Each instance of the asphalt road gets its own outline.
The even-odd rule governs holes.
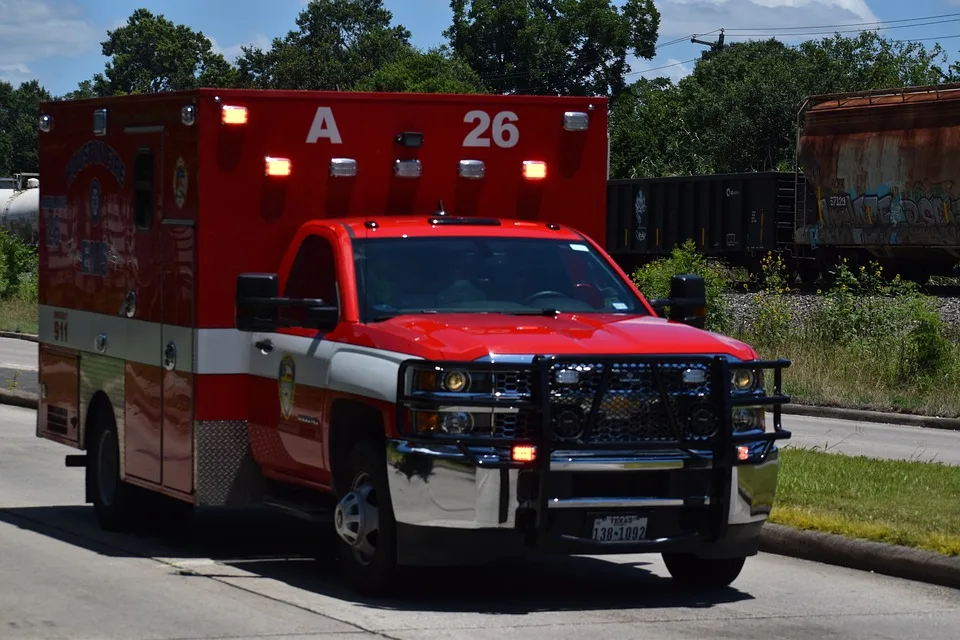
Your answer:
[[[960,591],[766,554],[751,559],[734,587],[711,596],[684,593],[673,586],[658,556],[625,556],[606,560],[584,557],[516,562],[481,570],[432,570],[413,577],[403,597],[386,601],[361,600],[340,587],[328,537],[305,523],[270,513],[215,512],[199,514],[190,535],[182,539],[104,533],[97,527],[90,507],[83,504],[82,470],[62,466],[67,448],[34,438],[34,411],[0,406],[0,636],[5,640],[69,638],[73,640],[332,639],[392,638],[406,640],[445,640],[502,638],[556,640],[591,638],[787,638],[952,639],[960,625]]]

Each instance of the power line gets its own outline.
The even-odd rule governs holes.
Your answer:
[[[784,33],[786,32],[774,33],[741,33],[729,34],[733,37],[764,37],[768,38],[825,35],[833,35],[839,33],[859,33],[869,31],[874,31],[898,29],[912,27],[917,27],[943,24],[948,23],[960,22],[960,17],[944,20],[933,20],[908,24],[901,24],[884,27],[877,27],[873,29],[838,29],[815,31],[807,31]]]
[[[795,27],[770,27],[728,28],[727,31],[772,31],[795,30],[832,29],[839,27],[845,27],[862,26],[886,24],[898,24],[923,20],[931,20],[935,19],[956,17],[960,16],[960,12],[891,20],[883,20],[872,22],[848,23],[840,24],[818,25],[811,25]],[[919,26],[917,25],[905,25],[908,26]]]

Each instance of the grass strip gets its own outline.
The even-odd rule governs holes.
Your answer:
[[[38,333],[38,305],[36,301],[29,301],[14,297],[0,301],[0,330],[34,334]]]
[[[860,456],[850,456],[790,446],[781,450],[779,478],[776,499],[769,521],[796,528],[843,535],[848,537],[912,547],[952,556],[960,556],[960,501],[955,499],[960,493],[960,467],[927,462],[877,459]]]
[[[960,394],[955,390],[960,389],[960,344],[949,343],[949,364],[942,373],[935,376],[915,376],[901,374],[902,358],[894,343],[885,349],[862,344],[840,345],[827,345],[797,337],[773,349],[757,346],[763,357],[784,357],[791,360],[791,366],[785,370],[783,381],[785,391],[795,403],[954,418],[960,417]],[[758,344],[748,336],[743,339],[749,343]]]

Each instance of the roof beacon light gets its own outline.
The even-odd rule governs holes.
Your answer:
[[[355,159],[347,158],[332,158],[330,161],[330,177],[355,177],[357,174],[357,162]]]
[[[223,105],[221,119],[223,124],[230,125],[245,125],[248,121],[248,112],[246,107],[241,106]]]
[[[421,176],[422,166],[420,160],[414,159],[412,160],[396,160],[394,166],[394,176],[401,178],[417,178]]]
[[[589,114],[584,112],[565,112],[563,118],[563,128],[568,131],[586,131],[589,126]]]
[[[290,176],[292,169],[292,164],[290,160],[286,158],[274,157],[265,157],[265,173],[267,176],[278,177]]]
[[[483,179],[485,175],[485,165],[483,161],[477,160],[460,160],[458,168],[458,173],[461,178],[476,180]]]
[[[528,160],[523,162],[523,176],[528,180],[542,180],[546,178],[547,174],[547,166],[545,162]]]

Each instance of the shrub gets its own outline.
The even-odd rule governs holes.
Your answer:
[[[8,299],[12,297],[29,296],[36,301],[38,258],[36,249],[0,227],[0,299]]]
[[[764,346],[779,347],[789,338],[793,324],[793,315],[784,297],[789,291],[786,266],[780,255],[771,252],[761,261],[763,289],[752,297],[757,309],[754,331],[756,342]]]
[[[681,246],[675,247],[669,257],[658,259],[636,270],[632,275],[633,282],[648,299],[670,297],[670,282],[673,275],[682,274],[695,274],[703,277],[706,285],[707,309],[707,329],[721,333],[727,331],[731,325],[727,303],[723,294],[729,287],[730,278],[729,273],[723,265],[707,258],[698,252],[692,240],[688,240]]]

